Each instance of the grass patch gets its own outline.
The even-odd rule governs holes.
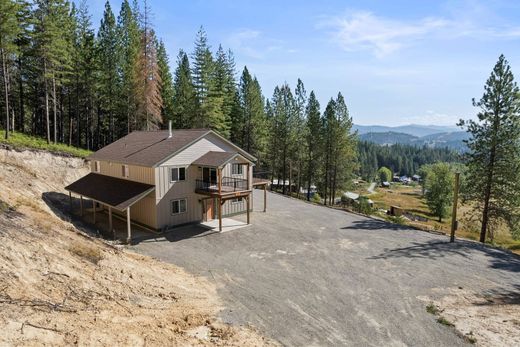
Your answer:
[[[437,322],[441,324],[449,327],[453,327],[455,325],[442,316],[440,316],[437,320]]]
[[[440,312],[436,305],[432,304],[434,303],[429,303],[426,308],[426,311],[431,314],[436,315]]]
[[[0,143],[10,145],[19,148],[26,148],[50,151],[51,152],[67,154],[72,156],[84,158],[91,154],[92,152],[87,150],[75,147],[60,143],[54,144],[48,144],[46,140],[42,138],[16,132],[11,132],[9,139],[6,140],[4,137],[4,130],[0,129]]]
[[[96,265],[97,265],[102,258],[102,254],[99,248],[95,246],[78,243],[74,243],[74,244],[70,246],[69,250],[71,253],[76,255]]]

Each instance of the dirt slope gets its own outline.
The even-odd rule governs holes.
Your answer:
[[[114,247],[83,235],[71,224],[58,218],[41,198],[43,192],[61,192],[64,185],[85,174],[88,170],[82,159],[66,158],[41,152],[17,152],[0,149],[0,332],[0,345],[69,345],[73,344],[93,346],[190,345],[270,345],[275,343],[266,340],[250,328],[229,326],[219,322],[214,318],[220,306],[215,287],[204,279],[192,276],[173,266]]]

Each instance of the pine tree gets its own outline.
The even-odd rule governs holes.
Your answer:
[[[305,110],[307,102],[307,97],[304,85],[301,79],[298,79],[295,91],[295,110],[296,114],[294,126],[294,137],[295,135],[293,154],[293,159],[297,167],[297,195],[299,196],[302,183],[304,159],[306,151],[305,147],[306,143],[304,140],[305,138]]]
[[[321,135],[322,131],[321,126],[322,125],[320,117],[320,105],[315,95],[314,91],[311,91],[305,111],[306,115],[306,125],[305,137],[306,145],[305,147],[307,151],[306,156],[306,161],[305,165],[307,174],[306,173],[307,191],[307,200],[310,201],[311,184],[312,185],[316,177],[316,173],[319,168],[319,156],[321,145]]]
[[[53,141],[57,143],[57,101],[56,88],[63,80],[70,69],[71,51],[72,51],[68,33],[72,29],[69,16],[70,6],[68,2],[63,0],[48,0],[50,1],[36,0],[37,7],[35,11],[35,47],[39,56],[42,61],[42,67],[41,75],[44,87],[47,142],[51,142],[49,100],[50,94],[52,94],[53,112]]]
[[[5,110],[5,117],[6,121],[5,126],[5,139],[9,138],[10,121],[9,93],[10,95],[10,81],[9,74],[10,66],[15,59],[15,56],[18,52],[18,48],[16,42],[22,30],[20,25],[18,16],[20,9],[20,4],[15,1],[5,1],[0,1],[0,54],[3,94]]]
[[[190,128],[194,127],[197,121],[198,109],[199,109],[197,101],[196,92],[192,80],[189,59],[186,53],[181,50],[180,49],[177,60],[177,67],[175,71],[174,78],[173,103],[173,123],[175,127],[180,129],[185,128]]]
[[[118,73],[121,78],[121,95],[118,107],[122,110],[122,118],[118,120],[120,124],[126,121],[126,129],[121,129],[118,137],[130,132],[137,127],[136,110],[137,112],[136,96],[138,95],[139,81],[136,68],[137,67],[141,50],[141,40],[137,16],[138,15],[133,13],[128,0],[123,0],[117,22],[118,52],[118,56],[121,60],[118,63]]]
[[[115,119],[117,112],[117,97],[119,93],[119,82],[118,77],[117,64],[120,59],[117,55],[118,53],[118,42],[115,17],[112,11],[109,1],[106,1],[104,13],[97,36],[97,50],[99,77],[100,107],[103,113],[108,114],[108,136],[107,140],[110,144],[114,139],[115,131]]]
[[[468,176],[472,183],[468,185],[467,198],[475,202],[476,211],[482,214],[482,222],[480,236],[480,242],[485,242],[489,233],[492,237],[494,227],[501,223],[508,225],[514,236],[520,236],[520,180],[520,103],[519,90],[510,67],[505,57],[501,54],[485,86],[485,92],[479,101],[473,100],[473,106],[481,108],[476,120],[462,121],[458,124],[466,127],[471,137],[466,142],[469,150],[466,157],[466,162],[468,169]]]
[[[216,112],[214,103],[210,103],[210,91],[214,70],[214,64],[213,59],[207,39],[207,35],[202,26],[198,32],[196,38],[194,51],[192,55],[193,63],[192,72],[193,80],[193,84],[195,88],[199,109],[195,119],[193,120],[196,127],[206,127],[210,126],[211,120],[210,121],[211,113]]]
[[[159,67],[159,71],[161,82],[161,96],[163,104],[162,106],[161,113],[163,120],[172,120],[174,112],[174,93],[173,78],[170,71],[169,63],[169,59],[163,41],[159,40],[156,45],[157,45],[157,62]]]

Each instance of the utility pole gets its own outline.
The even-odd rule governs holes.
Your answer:
[[[454,190],[453,201],[453,207],[452,214],[451,229],[450,242],[454,242],[455,238],[455,232],[458,226],[457,215],[457,207],[458,201],[459,187],[460,173],[456,171],[455,176]]]

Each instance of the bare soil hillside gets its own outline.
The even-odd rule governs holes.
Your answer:
[[[215,287],[205,279],[193,276],[176,267],[112,246],[83,234],[70,223],[57,217],[42,199],[42,194],[48,192],[62,192],[64,185],[85,174],[88,169],[82,159],[60,157],[48,153],[27,151],[19,152],[0,149],[0,332],[0,345],[22,345],[26,346],[53,345],[123,346],[160,345],[274,345],[250,328],[229,326],[218,321],[215,316],[221,306]]]

